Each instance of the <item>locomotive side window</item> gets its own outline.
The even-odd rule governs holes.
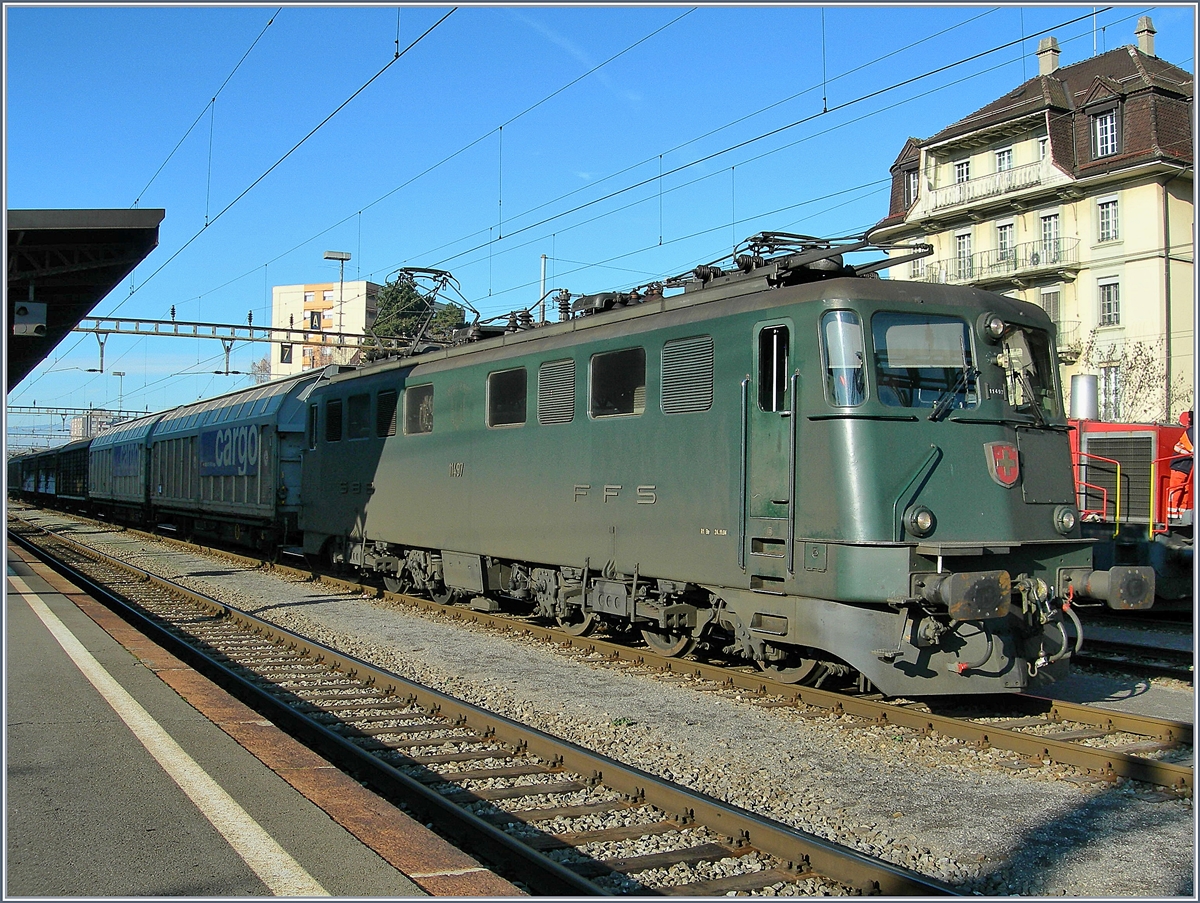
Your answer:
[[[433,431],[433,418],[434,386],[427,384],[406,389],[405,398],[405,433],[409,435],[428,433]]]
[[[523,367],[489,374],[487,387],[488,405],[488,416],[487,423],[490,427],[520,425],[526,423],[527,372]]]
[[[1029,413],[1039,420],[1059,417],[1061,413],[1060,394],[1054,380],[1056,370],[1049,335],[1041,330],[1014,329],[1005,334],[1002,352],[997,359],[1004,369],[1008,404],[1015,410]]]
[[[863,347],[863,334],[860,318],[854,311],[828,311],[822,317],[823,359],[827,397],[833,406],[857,406],[865,400],[865,369]]]
[[[595,355],[591,360],[590,415],[595,418],[626,415],[641,415],[645,409],[645,350],[639,347]]]
[[[348,418],[347,433],[349,440],[369,438],[371,430],[370,407],[370,394],[359,394],[350,396],[348,403]]]
[[[967,324],[959,318],[889,312],[882,312],[871,317],[879,400],[886,405],[900,407],[932,407],[940,403],[952,408],[974,407],[978,402],[972,364],[971,336]]]
[[[378,393],[377,403],[376,434],[379,438],[395,436],[397,431],[397,392],[393,390],[383,390]]]
[[[713,339],[706,335],[669,341],[664,344],[662,352],[662,377],[661,404],[664,414],[672,414],[707,411],[712,408],[714,379],[713,372]]]
[[[575,400],[575,361],[571,359],[544,363],[539,367],[538,382],[538,423],[543,424],[570,423],[573,419]]]
[[[327,442],[336,442],[342,439],[342,410],[343,404],[341,399],[331,399],[326,402],[326,411],[325,438]]]
[[[789,411],[788,365],[790,341],[788,326],[779,325],[764,327],[759,334],[759,361],[758,384],[759,406],[762,411]]]

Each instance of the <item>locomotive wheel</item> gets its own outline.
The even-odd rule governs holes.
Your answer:
[[[586,636],[591,634],[599,624],[599,619],[594,612],[582,613],[576,611],[573,615],[566,617],[556,617],[560,629],[573,636]]]
[[[806,659],[797,655],[790,655],[784,663],[757,661],[756,663],[760,669],[774,679],[784,683],[812,685],[826,672],[823,663],[812,659]]]
[[[680,657],[692,651],[696,645],[696,640],[689,635],[681,635],[642,629],[641,634],[647,645],[658,654],[668,657]]]

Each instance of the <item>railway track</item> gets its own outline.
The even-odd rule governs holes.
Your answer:
[[[703,896],[792,888],[793,894],[866,893],[927,896],[955,893],[948,885],[707,797],[379,669],[51,532],[28,524],[10,529],[10,537],[159,642],[386,797],[397,802],[535,894],[580,895],[645,894]],[[617,810],[625,815],[623,827],[573,831],[571,821]],[[629,853],[650,845],[657,851]]]
[[[955,711],[944,701],[935,702],[936,710],[924,702],[885,700],[877,696],[847,694],[779,682],[758,671],[687,659],[664,657],[648,649],[613,643],[594,637],[582,637],[527,621],[515,622],[510,616],[456,605],[443,605],[424,598],[386,593],[380,588],[299,568],[270,564],[255,558],[149,534],[139,534],[186,550],[217,556],[246,568],[268,568],[282,575],[316,580],[335,588],[384,596],[421,610],[439,612],[464,621],[521,633],[614,662],[654,668],[751,694],[765,706],[790,705],[815,713],[829,713],[849,722],[910,728],[919,736],[937,736],[1013,753],[1019,762],[1038,764],[1053,762],[1070,765],[1104,780],[1132,779],[1171,789],[1190,797],[1194,788],[1194,768],[1192,762],[1193,726],[1187,723],[1025,695],[989,701],[994,710],[980,714],[981,699],[970,699]]]

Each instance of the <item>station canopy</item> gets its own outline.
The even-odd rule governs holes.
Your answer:
[[[79,209],[11,210],[7,211],[7,298],[6,361],[8,390],[15,388],[158,244],[159,225],[166,211],[157,209]],[[38,328],[43,303],[44,323]]]

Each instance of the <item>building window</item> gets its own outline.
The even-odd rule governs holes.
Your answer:
[[[966,160],[954,163],[954,176],[955,184],[961,184],[970,180],[970,161]]]
[[[487,423],[490,427],[519,425],[526,423],[527,373],[523,367],[489,374],[487,382],[488,417]]]
[[[1119,233],[1117,217],[1118,201],[1114,198],[1099,201],[1097,206],[1098,214],[1098,242],[1116,241],[1119,237]]]
[[[333,293],[332,289],[327,289],[322,292],[324,302],[333,302]]]
[[[1121,420],[1120,402],[1121,382],[1120,365],[1100,366],[1098,377],[1099,413],[1102,420],[1114,422]]]
[[[1061,324],[1060,316],[1061,298],[1060,289],[1056,287],[1051,289],[1043,289],[1041,292],[1041,305],[1047,314],[1055,324]]]
[[[1002,172],[1007,171],[1012,169],[1013,161],[1013,153],[1011,148],[1008,148],[996,151],[995,157],[996,161],[996,172]]]
[[[906,207],[910,207],[916,200],[919,192],[919,172],[916,170],[910,170],[903,173],[904,181],[904,203]]]
[[[641,415],[645,409],[646,379],[646,357],[644,348],[635,348],[595,355],[591,360],[590,415],[595,418],[626,415]]]
[[[971,234],[968,232],[955,235],[957,278],[961,280],[970,280],[973,274],[971,244]]]
[[[1037,140],[1038,146],[1038,150],[1039,160],[1045,160],[1048,152],[1048,137],[1042,137]]]
[[[911,261],[910,268],[910,279],[915,280],[923,280],[926,274],[926,263],[928,258],[921,257]]]
[[[1119,151],[1117,128],[1117,110],[1113,108],[1092,117],[1092,130],[1093,158],[1099,158],[1115,154]]]
[[[1014,240],[1015,230],[1014,224],[1010,222],[997,225],[997,248],[999,261],[1012,261],[1015,257],[1015,244]]]
[[[1041,216],[1041,263],[1054,263],[1058,261],[1060,252],[1059,231],[1059,215],[1057,213]],[[1036,265],[1039,261],[1032,261]]]
[[[1099,283],[1098,287],[1099,293],[1099,326],[1115,326],[1120,325],[1120,299],[1119,284],[1118,280],[1114,280]]]
[[[315,293],[311,291],[304,291],[304,300],[305,304],[313,302],[315,297]]]
[[[405,431],[407,435],[430,433],[433,429],[433,415],[434,387],[430,384],[405,389]]]

